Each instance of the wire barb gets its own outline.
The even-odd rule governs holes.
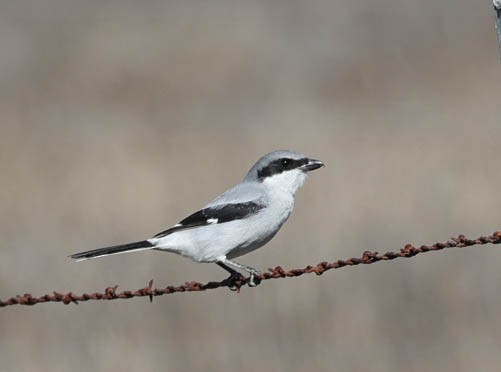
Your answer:
[[[462,235],[450,239],[443,243],[438,243],[416,247],[411,244],[407,244],[397,252],[387,252],[381,255],[377,252],[365,251],[360,258],[352,258],[330,262],[321,262],[314,266],[309,265],[302,269],[285,270],[281,267],[269,268],[267,272],[255,276],[255,280],[260,281],[272,279],[295,277],[313,273],[320,275],[331,269],[336,269],[348,266],[354,266],[362,264],[372,264],[377,262],[393,260],[397,258],[410,258],[422,253],[441,250],[448,248],[461,248],[489,244],[501,244],[501,231],[497,231],[489,236],[484,236],[474,239],[469,239]],[[168,286],[164,288],[153,288],[153,280],[150,280],[146,287],[133,291],[128,290],[117,292],[118,285],[105,288],[103,293],[96,293],[77,295],[72,292],[64,294],[57,292],[39,297],[34,297],[30,294],[18,295],[5,300],[0,300],[0,307],[16,305],[33,305],[48,302],[59,302],[67,305],[72,303],[77,304],[84,301],[97,300],[104,300],[127,299],[135,297],[148,297],[152,303],[153,297],[182,292],[195,292],[204,291],[221,287],[228,287],[228,279],[218,282],[210,282],[206,283],[190,282],[177,286]],[[238,292],[243,285],[248,284],[249,278],[242,278],[231,283],[236,286]]]

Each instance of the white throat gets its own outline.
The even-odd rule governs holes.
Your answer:
[[[293,169],[294,170],[285,171],[281,173],[268,177],[263,180],[263,184],[271,188],[278,190],[284,191],[294,195],[299,188],[303,185],[307,177],[306,173],[301,170]]]

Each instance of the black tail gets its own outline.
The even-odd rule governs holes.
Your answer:
[[[113,246],[82,252],[74,254],[69,257],[74,259],[78,261],[110,255],[122,253],[130,251],[144,250],[154,247],[152,244],[145,240],[121,245]]]

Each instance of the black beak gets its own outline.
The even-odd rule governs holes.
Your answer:
[[[308,159],[308,163],[304,164],[299,168],[305,172],[308,172],[322,167],[325,166],[324,163],[318,160],[312,159]]]

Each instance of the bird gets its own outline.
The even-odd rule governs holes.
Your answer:
[[[171,227],[145,240],[86,251],[70,255],[73,260],[80,261],[128,252],[151,250],[176,253],[197,262],[206,263],[214,263],[229,272],[228,285],[232,290],[234,281],[242,276],[238,270],[243,270],[249,274],[248,286],[255,286],[260,283],[255,278],[262,272],[254,268],[234,261],[234,259],[257,249],[268,243],[273,238],[290,216],[294,206],[295,194],[305,181],[308,173],[324,166],[322,161],[309,158],[299,152],[290,150],[275,150],[261,157],[250,169],[242,181],[217,197],[201,209],[190,215]]]

